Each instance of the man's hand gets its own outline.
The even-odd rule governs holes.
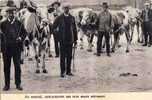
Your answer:
[[[77,45],[77,41],[74,42],[74,47],[78,46]]]
[[[21,37],[19,37],[15,40],[20,41],[22,40]]]

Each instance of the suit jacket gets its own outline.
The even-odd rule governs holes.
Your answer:
[[[106,13],[103,11],[99,14],[98,21],[98,30],[100,31],[109,32],[112,26],[112,16],[110,12],[108,10]]]
[[[148,17],[149,21],[152,21],[152,10],[150,8],[148,11]],[[143,22],[145,22],[146,10],[143,10],[142,13],[141,17],[143,20]]]
[[[62,14],[61,15],[57,17],[53,24],[53,30],[57,30],[58,32],[58,38],[60,43],[67,44],[71,44],[77,41],[78,37],[77,36],[77,30],[75,22],[75,19],[70,13],[69,18],[70,26],[71,26],[69,30],[70,30],[70,35],[71,33],[70,37],[67,33],[66,35],[65,27],[65,23],[64,16],[66,15]],[[71,41],[67,41],[65,38],[65,37],[68,38],[70,38]]]
[[[26,30],[25,30],[24,26],[21,22],[16,19],[15,19],[13,23],[9,22],[7,18],[5,21],[4,21],[0,24],[0,28],[2,32],[2,42],[1,46],[2,52],[5,51],[6,47],[10,46],[14,47],[12,46],[19,47],[20,49],[22,48],[22,44],[27,34]],[[13,33],[10,33],[10,25],[12,29],[13,27]],[[20,36],[21,40],[17,40]]]

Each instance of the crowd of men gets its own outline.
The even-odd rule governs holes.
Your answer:
[[[21,56],[22,46],[24,41],[27,34],[27,33],[22,23],[16,19],[14,15],[15,15],[16,8],[17,7],[8,5],[7,10],[6,8],[7,16],[6,20],[2,21],[0,25],[1,33],[1,42],[2,51],[4,66],[4,73],[5,85],[3,89],[4,91],[8,91],[10,88],[10,75],[11,63],[11,59],[13,59],[15,70],[15,80],[16,88],[19,90],[23,90],[22,86],[21,85],[21,64],[20,66]],[[55,20],[53,23],[53,28],[52,26],[55,46],[55,49],[56,57],[60,57],[60,63],[61,71],[60,75],[63,79],[66,75],[70,76],[74,76],[72,72],[71,71],[71,64],[72,58],[73,46],[76,46],[78,38],[77,33],[77,29],[75,19],[70,13],[69,11],[71,6],[67,4],[63,5],[63,12],[59,11],[60,4],[61,6],[60,2],[54,2],[51,6],[55,9],[53,13]],[[104,2],[102,6],[103,7],[103,11],[99,14],[98,28],[97,53],[97,57],[98,55],[99,57],[102,52],[102,43],[103,35],[105,38],[106,46],[107,56],[111,56],[110,53],[110,34],[112,22],[112,18],[111,14],[108,9],[108,3]],[[149,48],[152,44],[152,11],[150,7],[150,3],[145,3],[145,8],[142,12],[142,22],[144,38],[145,41],[143,46],[147,46],[148,44]],[[21,3],[21,9],[28,5],[26,3],[25,1]]]

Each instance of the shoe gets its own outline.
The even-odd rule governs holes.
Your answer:
[[[40,70],[36,70],[35,73],[38,74],[40,73]]]
[[[60,77],[63,78],[66,76],[63,74],[61,74]]]
[[[54,56],[57,58],[60,56],[58,55]]]
[[[3,91],[7,91],[11,88],[9,86],[4,86]]]
[[[147,46],[147,44],[143,44],[142,46]]]
[[[24,89],[20,86],[16,86],[16,89],[20,91],[22,91]]]
[[[99,53],[94,53],[94,55],[98,56],[98,57],[102,55]]]
[[[110,53],[108,53],[107,56],[110,57],[111,57]]]
[[[45,73],[47,73],[49,72],[45,69],[44,68],[43,73],[47,74]]]
[[[129,53],[131,51],[127,50],[126,49],[126,53]]]
[[[20,61],[20,64],[24,64],[24,60],[22,58]]]
[[[53,57],[52,54],[49,54],[49,58]]]
[[[75,76],[71,73],[67,73],[66,75],[71,76]]]
[[[151,44],[149,44],[148,47],[151,47]]]

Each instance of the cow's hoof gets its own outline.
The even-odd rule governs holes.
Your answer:
[[[138,39],[137,42],[140,43],[141,43],[140,39]]]
[[[55,58],[59,58],[59,55],[56,55]]]
[[[45,73],[47,73],[49,72],[45,69],[44,68],[43,73],[47,74]]]
[[[126,49],[126,53],[129,53],[131,51],[127,50]]]
[[[35,73],[38,74],[40,73],[40,70],[36,70]]]
[[[115,53],[115,50],[112,49],[111,52],[114,53]]]
[[[37,61],[39,64],[41,62],[39,58]]]
[[[49,54],[49,58],[53,57],[53,55],[51,54]]]
[[[118,48],[121,48],[121,45],[118,45]]]
[[[92,49],[89,49],[86,51],[91,52],[92,52]]]
[[[81,47],[79,48],[82,50],[85,48]]]
[[[32,58],[28,58],[29,61],[33,61],[33,59]]]

